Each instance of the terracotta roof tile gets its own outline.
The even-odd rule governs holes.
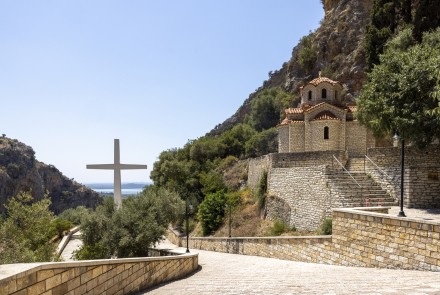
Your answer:
[[[301,108],[287,108],[289,109],[285,109],[285,113],[288,114],[299,114],[303,113],[304,110]]]
[[[306,109],[308,111],[316,108],[326,103],[327,102],[322,102],[320,103],[319,103],[315,105],[311,106]]]
[[[340,84],[340,82],[332,80],[326,77],[319,77],[317,78],[316,78],[310,81],[308,84],[312,84],[312,85],[316,86],[321,83],[323,82],[327,82],[333,85]]]
[[[288,125],[292,123],[304,123],[304,121],[298,120],[290,120],[286,118],[281,122],[281,123],[276,126],[278,127]]]
[[[341,120],[337,117],[332,113],[328,111],[324,111],[320,113],[312,120]]]

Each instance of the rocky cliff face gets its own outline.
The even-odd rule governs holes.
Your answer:
[[[282,68],[271,73],[269,78],[262,86],[249,96],[233,116],[217,126],[209,133],[215,135],[231,128],[236,124],[242,123],[245,117],[250,111],[253,99],[265,88],[282,87],[292,94],[292,106],[297,106],[299,94],[299,88],[307,82],[318,76],[321,70],[322,75],[339,81],[347,86],[347,99],[353,99],[360,90],[364,82],[365,57],[363,45],[366,28],[370,21],[370,16],[373,0],[322,0],[325,11],[325,16],[317,30],[304,38],[293,48],[291,60],[283,64]]]
[[[103,200],[99,194],[64,176],[58,169],[51,165],[47,165],[36,160],[35,153],[32,148],[16,140],[3,137],[0,140],[0,213],[5,211],[4,205],[10,197],[17,195],[20,191],[31,191],[33,198],[37,200],[42,199],[46,193],[52,202],[51,210],[57,214],[67,209],[81,205],[93,208]]]

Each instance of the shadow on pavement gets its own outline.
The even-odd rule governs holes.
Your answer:
[[[147,289],[141,291],[135,294],[136,295],[146,294],[152,291],[167,285],[176,281],[183,280],[193,276],[194,275],[201,271],[203,267],[200,265],[199,264],[197,270],[190,274],[180,278],[168,281]]]

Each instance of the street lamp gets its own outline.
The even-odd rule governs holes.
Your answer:
[[[404,144],[405,146],[404,140],[403,133],[401,137],[398,137],[400,136],[396,134],[393,136],[394,142],[398,142],[400,138],[401,141],[401,163],[400,161],[401,167],[401,174],[400,193],[400,212],[398,213],[398,217],[406,217],[406,216],[403,210],[404,194]]]
[[[193,207],[191,203],[188,202],[188,200],[186,200],[186,234],[186,247],[187,245],[186,253],[190,253],[189,246],[189,211],[192,210]]]

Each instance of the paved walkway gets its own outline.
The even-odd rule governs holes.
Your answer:
[[[407,218],[420,218],[426,220],[431,220],[440,221],[440,209],[420,209],[408,208],[404,208],[404,212]],[[389,209],[389,214],[395,216],[400,212],[400,207],[398,206],[392,206],[390,210]]]
[[[204,294],[419,294],[440,294],[440,273],[430,272],[348,267],[296,262],[252,256],[237,255],[197,250],[190,250],[199,254],[199,264],[202,269],[187,278],[162,285],[151,290],[145,291],[138,294],[160,295],[171,294],[191,295]],[[176,248],[170,242],[159,245],[160,248]],[[186,250],[180,247],[181,252]]]

